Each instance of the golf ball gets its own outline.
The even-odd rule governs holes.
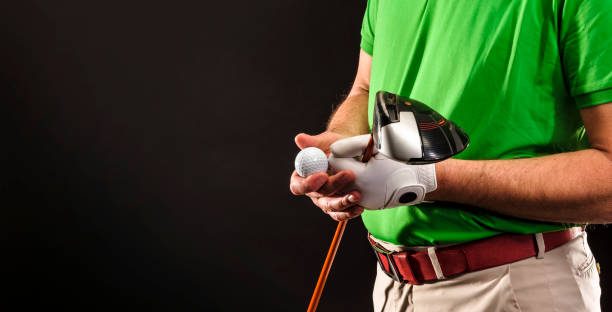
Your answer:
[[[300,176],[305,177],[318,172],[326,172],[328,168],[328,160],[326,154],[322,150],[315,147],[307,147],[300,151],[296,157],[295,162],[295,168],[297,172]]]

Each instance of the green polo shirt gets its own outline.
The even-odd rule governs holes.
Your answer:
[[[371,124],[375,92],[382,90],[400,94],[425,103],[462,127],[470,137],[470,146],[455,158],[466,159],[507,159],[533,157],[581,149],[588,146],[578,109],[612,101],[612,2],[601,0],[586,1],[558,0],[488,0],[484,1],[448,0],[369,0],[363,21],[361,48],[373,57],[370,86],[369,115]],[[504,232],[529,233],[552,231],[571,226],[566,224],[540,222],[510,217],[473,207],[442,202],[374,211],[367,211],[361,216],[366,227],[376,238],[403,245],[431,245],[463,242],[493,236]]]

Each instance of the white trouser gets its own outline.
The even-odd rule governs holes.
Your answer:
[[[571,241],[545,253],[541,260],[534,257],[508,264],[468,273],[434,283],[419,285],[413,285],[396,282],[390,278],[378,267],[376,280],[373,293],[374,311],[411,311],[421,312],[444,311],[460,312],[535,311],[539,312],[556,311],[570,311],[574,312],[587,311],[601,311],[599,302],[601,293],[595,259],[587,243],[585,231]],[[392,247],[387,242],[384,247]]]

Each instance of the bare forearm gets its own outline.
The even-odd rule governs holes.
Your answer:
[[[353,136],[369,133],[368,112],[369,86],[370,82],[370,76],[372,57],[364,51],[360,49],[359,64],[355,80],[349,94],[345,100],[332,115],[328,123],[327,130],[346,136]]]
[[[330,131],[349,136],[353,136],[368,133],[369,131],[367,110],[368,104],[368,94],[366,90],[350,94],[342,104],[338,108],[330,118],[327,128]]]
[[[436,164],[439,189],[427,195],[429,200],[447,201],[467,204],[513,216],[544,221],[586,223],[612,223],[612,160],[606,152],[594,149],[527,159],[474,161],[452,159]]]

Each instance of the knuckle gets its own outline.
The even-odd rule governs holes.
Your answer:
[[[326,209],[330,210],[334,210],[334,206],[332,202],[330,200],[326,200],[325,203]]]
[[[325,212],[325,213],[330,213],[330,209],[328,209],[328,203],[324,200],[322,198],[318,198],[315,203],[315,205]]]
[[[343,206],[345,206],[345,207],[349,205],[348,198],[348,196],[344,196],[341,201]]]
[[[297,180],[293,183],[294,190],[298,195],[302,195],[308,192],[308,184],[303,180]]]
[[[343,206],[342,199],[340,198],[336,199],[335,199],[332,204],[334,210],[343,210],[344,207]]]
[[[291,183],[289,187],[290,190],[293,195],[300,195],[295,184],[293,183]]]
[[[329,213],[330,217],[336,221],[341,221],[341,220],[338,215],[337,213],[330,213],[330,215]]]

